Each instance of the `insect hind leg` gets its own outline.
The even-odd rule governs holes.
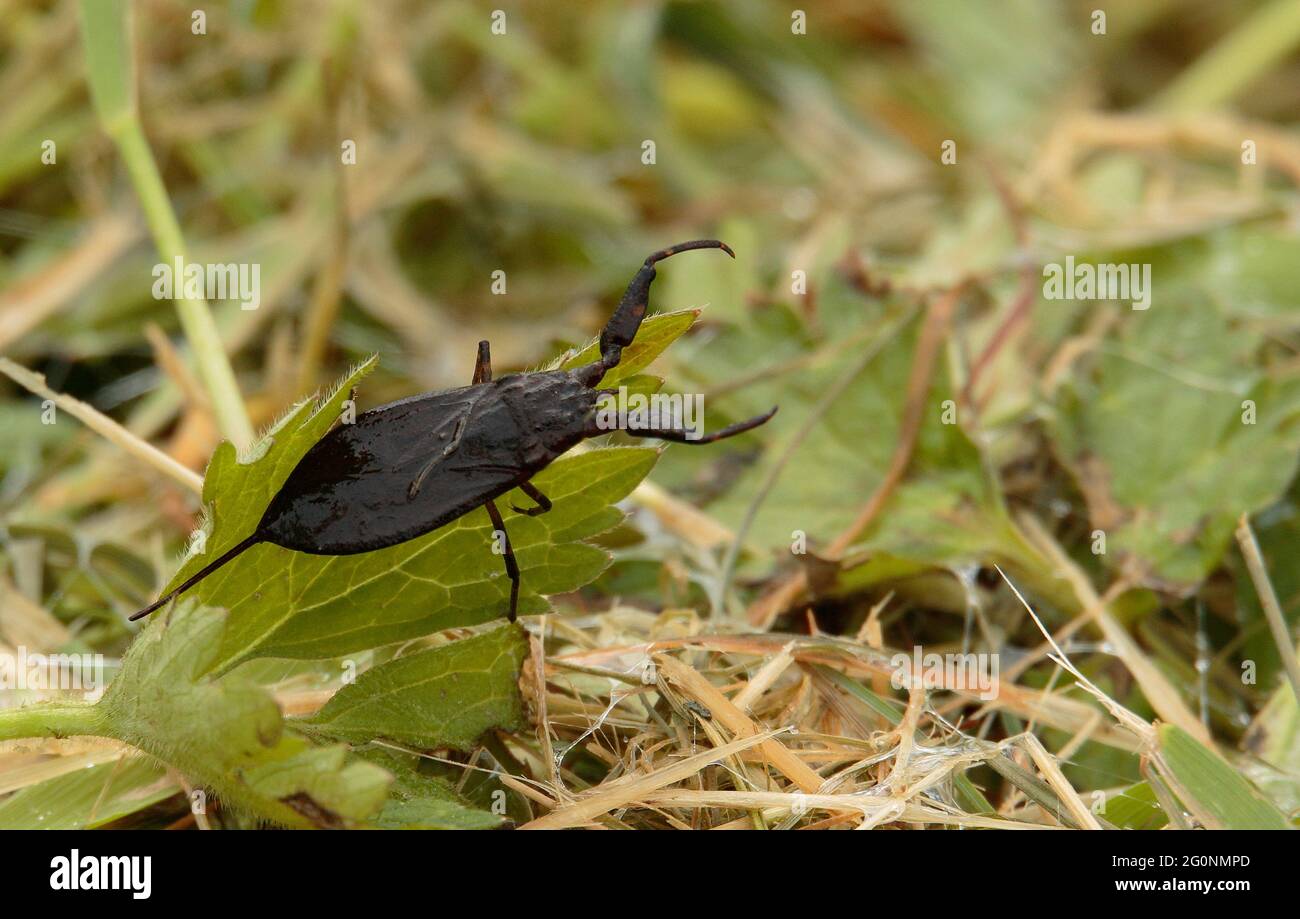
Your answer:
[[[677,244],[651,254],[629,284],[618,306],[602,331],[600,337],[600,361],[580,369],[582,382],[594,389],[606,372],[620,363],[622,350],[632,343],[648,310],[650,288],[656,276],[655,263],[680,252],[706,248],[721,249],[734,259],[734,252],[722,241],[710,239],[698,239]]]
[[[520,584],[520,572],[513,548],[500,513],[493,501],[489,500],[484,504],[495,530],[500,533],[503,543],[502,551],[507,574],[511,581],[511,589],[508,616],[509,621],[514,622],[517,616],[517,609]]]

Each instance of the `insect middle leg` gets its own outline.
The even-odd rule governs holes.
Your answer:
[[[537,506],[530,508],[521,508],[515,505],[510,505],[515,512],[530,516],[538,516],[552,510],[552,503],[547,496],[529,482],[524,482],[519,487],[529,497],[535,501]]]
[[[520,583],[520,572],[507,531],[500,513],[493,501],[489,500],[484,504],[496,532],[500,532],[503,545],[502,550],[507,574],[511,581],[511,591],[508,617],[511,622],[515,621],[517,613],[517,606]]]

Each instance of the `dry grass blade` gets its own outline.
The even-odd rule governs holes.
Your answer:
[[[61,647],[69,640],[70,634],[69,628],[44,608],[21,593],[6,573],[0,572],[0,636],[17,645],[36,650],[52,651]]]
[[[795,643],[791,642],[781,649],[777,655],[766,662],[763,666],[746,684],[733,700],[735,707],[744,712],[749,712],[760,697],[767,692],[793,662],[792,651]]]
[[[616,808],[639,800],[648,793],[688,778],[707,766],[766,742],[782,732],[770,731],[740,739],[695,755],[642,776],[631,777],[620,783],[609,783],[546,815],[524,825],[521,829],[558,829],[583,825],[598,816]]]
[[[137,223],[119,215],[109,215],[94,221],[75,248],[35,274],[0,294],[0,349],[4,349],[72,303],[77,295],[118,259],[140,235]]]
[[[1070,584],[1084,610],[1090,615],[1117,656],[1129,670],[1152,706],[1165,721],[1178,725],[1204,743],[1212,743],[1206,727],[1194,714],[1168,679],[1143,652],[1129,633],[1117,620],[1097,594],[1087,577],[1066,555],[1035,519],[1028,515],[1021,515],[1018,522],[1039,548],[1053,563]]]
[[[1156,737],[1151,725],[1104,693],[1091,681],[1077,670],[1057,644],[1019,590],[999,567],[999,572],[1013,591],[1017,599],[1031,616],[1041,632],[1056,651],[1052,659],[1072,674],[1079,682],[1081,686],[1101,702],[1122,725],[1137,735],[1146,750],[1154,750],[1156,745]]]
[[[652,512],[665,528],[698,547],[707,550],[731,543],[736,537],[732,531],[712,517],[689,503],[677,498],[652,482],[643,480],[634,490],[631,496],[632,501]]]
[[[1077,825],[1087,829],[1101,829],[1101,825],[1064,776],[1057,761],[1046,749],[1034,734],[1023,734],[1020,740],[1022,746],[1027,750],[1042,774],[1069,811]]]
[[[757,725],[711,683],[692,668],[667,655],[655,655],[656,664],[667,679],[675,683],[688,694],[709,709],[714,717],[738,737],[750,737],[762,733]],[[822,778],[791,753],[789,749],[778,740],[768,740],[759,745],[760,751],[771,764],[806,793],[817,793],[822,787]]]
[[[46,385],[44,376],[26,369],[6,358],[0,357],[0,371],[34,394],[53,403],[120,448],[129,455],[134,457],[177,482],[196,494],[202,495],[203,478],[84,402],[53,391]]]

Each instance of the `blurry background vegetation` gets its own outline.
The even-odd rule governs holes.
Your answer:
[[[847,530],[842,567],[812,565],[817,626],[852,638],[874,604],[893,591],[880,621],[891,647],[1000,649],[1005,669],[1042,639],[992,566],[999,563],[1054,629],[1085,613],[1086,595],[1064,578],[1054,547],[1074,563],[1182,707],[1268,792],[1285,813],[1300,807],[1300,733],[1278,650],[1232,536],[1240,513],[1250,513],[1288,620],[1300,616],[1300,547],[1293,481],[1300,438],[1300,289],[1296,186],[1300,181],[1300,2],[883,0],[806,3],[807,35],[792,35],[789,3],[207,2],[206,35],[192,35],[191,4],[143,0],[136,5],[141,120],[194,261],[261,263],[261,308],[211,304],[253,425],[259,428],[372,352],[381,355],[361,406],[470,380],[475,341],[491,339],[496,372],[537,366],[595,334],[642,257],[677,240],[716,235],[737,249],[737,261],[693,253],[664,266],[651,303],[659,311],[707,305],[695,329],[656,364],[671,391],[704,392],[709,428],[781,404],[768,428],[709,450],[669,449],[651,480],[745,539],[731,584],[724,544],[684,539],[643,510],[608,538],[617,562],[593,587],[560,609],[621,601],[653,610],[674,606],[791,631],[808,631],[803,603],[765,620],[751,607],[773,580],[790,576],[795,530],[821,555]],[[201,472],[221,436],[171,304],[150,297],[155,251],[131,182],[90,101],[75,3],[0,1],[0,350]],[[0,509],[6,532],[0,575],[0,639],[18,609],[41,609],[47,645],[119,653],[131,636],[122,620],[164,579],[199,510],[195,497],[72,421],[43,425],[38,399],[7,383],[0,390]],[[1042,299],[1040,266],[1065,259],[1152,264],[1153,306]],[[943,298],[951,309],[904,477],[862,532],[852,524],[887,474],[906,425],[907,393],[925,316]],[[1124,665],[1130,652],[1085,624],[1067,650],[1094,681],[1146,718],[1161,715]],[[1081,742],[1066,769],[1080,790],[1139,780],[1135,755]],[[980,730],[993,737],[1025,727],[1008,714]],[[1022,681],[1042,687],[1058,672],[1038,665]],[[356,142],[356,165],[340,164],[342,141]],[[491,33],[494,8],[506,12],[507,34]],[[490,291],[495,270],[509,279],[504,297]],[[939,162],[946,140],[956,141],[956,164]],[[1256,403],[1257,423],[1242,424],[1243,400]],[[1106,554],[1092,552],[1095,529],[1107,533]],[[948,398],[961,424],[939,422]]]

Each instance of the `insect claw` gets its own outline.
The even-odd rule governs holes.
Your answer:
[[[622,349],[632,344],[649,308],[650,288],[656,276],[656,263],[677,254],[698,249],[720,249],[734,259],[736,255],[727,244],[715,239],[698,239],[672,245],[651,254],[629,284],[618,305],[599,336],[600,361],[597,369],[580,368],[578,379],[586,385],[594,388],[606,372],[620,364]]]

